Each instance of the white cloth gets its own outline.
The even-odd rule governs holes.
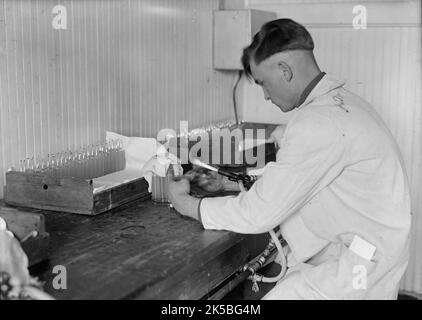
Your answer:
[[[373,108],[366,102],[343,87],[344,83],[325,75],[288,123],[277,156],[277,160],[266,165],[263,175],[249,191],[233,196],[203,199],[200,210],[203,224],[206,229],[229,230],[240,233],[264,233],[281,224],[282,234],[290,246],[295,263],[306,264],[307,268],[299,268],[300,275],[279,282],[269,297],[275,299],[287,297],[285,291],[293,286],[303,286],[291,297],[296,298],[316,297],[334,299],[391,299],[396,297],[400,280],[408,263],[408,249],[411,218],[408,182],[399,150],[391,134]],[[376,247],[375,255],[369,262],[348,249],[355,234]],[[366,271],[366,290],[355,284],[362,266]]]
[[[179,159],[174,155],[168,152],[165,145],[163,145],[154,138],[134,137],[128,137],[112,132],[106,131],[106,140],[110,141],[114,140],[122,142],[125,153],[125,169],[121,171],[113,173],[94,179],[94,193],[104,190],[139,177],[144,177],[148,183],[149,187],[149,192],[151,192],[152,178],[153,174],[163,177],[165,177],[170,166],[172,166],[174,172],[174,176],[178,176],[183,174],[183,169]]]
[[[125,152],[125,169],[136,170],[142,171],[143,167],[147,162],[150,158],[157,154],[158,150],[162,147],[160,143],[159,144],[155,138],[135,137],[130,137],[118,134],[113,132],[107,131],[106,134],[106,141],[121,141],[123,145],[122,146]]]

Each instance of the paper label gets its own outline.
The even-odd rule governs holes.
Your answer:
[[[356,235],[355,235],[351,244],[350,245],[349,249],[356,254],[365,259],[369,261],[371,261],[372,258],[376,250],[376,247],[370,243],[360,237]]]

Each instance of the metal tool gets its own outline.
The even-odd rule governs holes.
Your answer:
[[[194,159],[190,161],[192,164],[208,169],[216,172],[221,175],[225,176],[231,181],[237,182],[242,181],[243,184],[246,189],[249,189],[257,179],[257,176],[238,173],[236,173],[220,169],[204,163],[197,159]]]

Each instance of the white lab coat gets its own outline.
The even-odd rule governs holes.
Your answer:
[[[261,178],[248,191],[232,196],[204,199],[200,207],[202,223],[206,229],[229,230],[240,233],[254,234],[267,232],[279,225],[291,251],[288,257],[289,273],[263,298],[268,299],[396,299],[399,282],[406,268],[408,261],[411,218],[409,187],[400,152],[391,134],[373,108],[366,102],[343,87],[344,83],[326,75],[311,92],[287,125],[275,162],[268,163]],[[348,248],[355,235],[376,247],[375,255],[368,260]]]

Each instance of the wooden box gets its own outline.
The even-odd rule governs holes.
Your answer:
[[[20,241],[21,246],[28,258],[29,267],[49,258],[49,233],[46,232],[45,227],[45,220],[43,215],[25,210],[24,208],[17,209],[0,205],[0,217],[6,221],[7,227]],[[33,237],[29,237],[27,240],[21,241],[33,231],[37,234]],[[26,210],[32,210],[31,208]]]
[[[89,215],[95,215],[109,210],[136,199],[148,197],[150,195],[148,191],[148,182],[143,178],[138,178],[98,192],[94,192],[93,180],[89,179],[82,179],[70,177],[56,177],[41,173],[10,171],[6,173],[5,202],[10,205],[57,211]]]

